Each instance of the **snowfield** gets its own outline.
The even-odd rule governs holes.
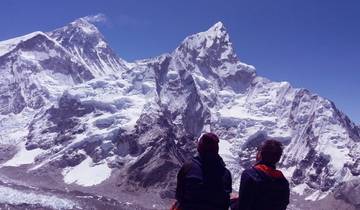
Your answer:
[[[78,165],[74,167],[69,167],[64,169],[62,173],[64,177],[64,182],[68,184],[72,184],[73,183],[87,187],[87,186],[91,186],[99,184],[111,176],[111,169],[107,166],[106,162],[101,164],[97,164],[95,165],[92,161],[90,157],[89,157],[83,161]]]
[[[1,165],[4,166],[15,166],[13,167],[20,166],[26,164],[30,164],[34,163],[36,156],[42,153],[45,150],[43,150],[39,148],[32,150],[27,150],[25,147],[25,142],[18,144],[19,150],[12,159],[9,160],[3,164]]]

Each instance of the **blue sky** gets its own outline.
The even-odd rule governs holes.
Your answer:
[[[86,0],[72,0],[52,1],[42,0],[30,1],[2,0],[0,8],[0,41],[35,31],[49,31],[62,26],[79,17],[101,13],[107,17],[107,21],[97,25],[100,29],[114,50],[123,58],[129,61],[136,59],[151,57],[173,50],[186,36],[205,30],[218,21],[222,21],[227,29],[236,51],[242,61],[254,65],[257,69],[258,74],[276,81],[288,81],[295,87],[304,87],[331,100],[355,122],[360,124],[360,0],[278,0],[274,1],[266,0],[232,0],[223,1],[201,0],[183,0],[179,1],[171,0],[104,0],[100,1]]]

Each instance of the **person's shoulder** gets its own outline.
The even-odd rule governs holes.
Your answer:
[[[199,157],[195,156],[195,157],[190,158],[186,160],[185,161],[182,166],[182,168],[186,168],[192,166],[190,167],[194,166],[197,166],[201,164],[201,161],[200,163]]]
[[[252,167],[248,167],[250,168],[246,168],[243,172],[243,173],[248,174],[254,172],[254,168]]]
[[[193,165],[193,162],[191,160],[187,160],[187,161],[183,163],[182,167],[184,168],[185,166],[185,168]]]
[[[232,178],[231,173],[229,169],[225,168],[225,173],[224,171],[225,176],[231,178],[231,176]]]
[[[187,172],[191,170],[191,167],[192,169],[195,165],[195,168],[197,164],[191,159],[192,160],[188,160],[184,162],[181,168],[182,171]]]
[[[231,174],[231,173],[229,169],[225,167],[225,172]]]
[[[258,171],[256,170],[252,167],[245,169],[243,172],[244,175],[252,176],[253,175]]]
[[[289,187],[289,182],[285,176],[283,175],[280,179],[284,186],[285,185]]]
[[[244,178],[250,179],[256,182],[263,180],[263,175],[258,172],[254,167],[250,167],[252,168],[245,169],[242,174],[243,177],[244,175]]]
[[[189,172],[193,165],[193,162],[190,160],[186,160],[182,165],[179,171],[179,174],[185,175],[186,174]]]
[[[187,161],[182,165],[181,170],[180,170],[184,177],[189,178],[194,178],[201,179],[202,175],[201,163],[198,161],[196,157],[195,157]]]

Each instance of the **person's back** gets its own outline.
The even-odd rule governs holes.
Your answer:
[[[280,159],[282,152],[282,148],[280,143],[273,140],[269,140],[264,143],[257,155],[257,164],[251,168],[246,170],[242,174],[240,184],[238,206],[238,210],[285,210],[289,202],[289,196],[290,192],[289,187],[289,183],[283,175],[281,171],[275,169],[275,165]]]
[[[176,198],[178,202],[178,209],[185,210],[227,210],[230,202],[230,195],[232,188],[231,174],[226,168],[224,162],[218,154],[218,149],[215,147],[211,155],[204,154],[204,150],[208,150],[207,146],[203,146],[202,144],[210,140],[206,140],[206,133],[202,137],[205,141],[203,143],[201,138],[198,146],[199,156],[195,157],[189,162],[183,165],[178,174],[177,181]],[[217,142],[215,141],[217,146]]]
[[[285,210],[289,202],[289,184],[285,177],[283,176],[281,172],[263,164],[258,164],[251,168],[244,171],[242,175],[240,188],[239,193],[239,210]]]

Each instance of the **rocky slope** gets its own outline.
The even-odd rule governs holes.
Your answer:
[[[0,139],[3,145],[17,144],[18,151],[8,157],[3,154],[2,172],[18,169],[29,176],[44,176],[50,171],[56,171],[61,178],[53,180],[55,185],[63,183],[75,189],[97,189],[116,185],[124,192],[156,192],[160,198],[169,198],[173,196],[176,173],[182,162],[195,153],[196,140],[204,130],[216,132],[221,138],[220,152],[234,176],[234,189],[238,190],[239,176],[242,170],[252,164],[255,147],[265,138],[275,138],[287,145],[280,166],[291,181],[293,193],[307,200],[319,201],[333,195],[334,190],[348,189],[337,187],[359,179],[360,169],[360,129],[343,113],[337,109],[334,103],[305,89],[293,88],[288,82],[274,82],[257,75],[254,67],[241,62],[235,53],[227,31],[220,21],[206,31],[187,37],[173,52],[153,58],[128,63],[114,53],[96,27],[85,19],[81,18],[64,27],[47,33],[37,32],[0,43]],[[351,203],[353,200],[337,196]]]

